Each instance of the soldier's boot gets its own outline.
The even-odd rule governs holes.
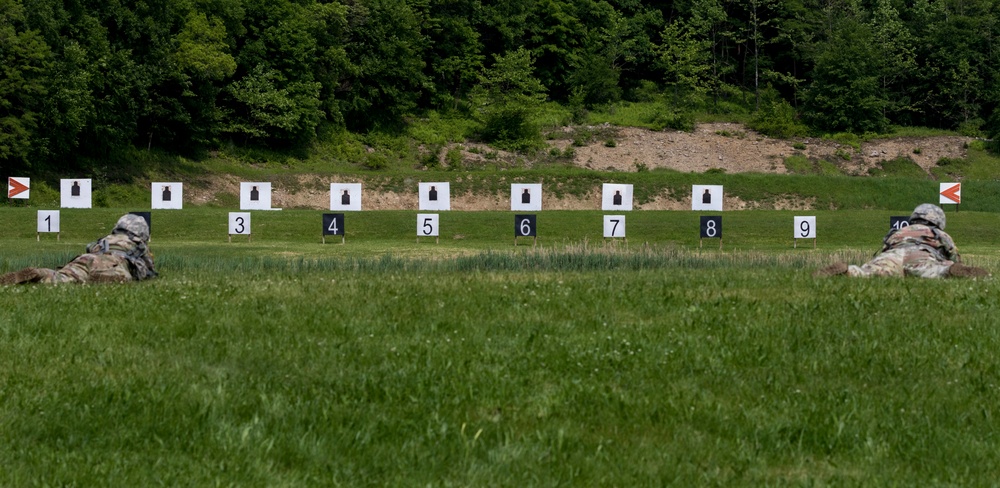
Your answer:
[[[820,277],[842,275],[846,275],[848,272],[848,265],[842,262],[838,262],[830,265],[814,272],[813,275],[815,277]]]
[[[973,278],[986,277],[990,275],[989,271],[983,268],[965,265],[960,263],[956,263],[949,268],[949,276],[961,278]]]
[[[37,268],[29,267],[16,271],[10,272],[0,276],[0,285],[5,286],[39,281],[42,277]]]

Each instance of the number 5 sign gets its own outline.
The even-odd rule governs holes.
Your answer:
[[[438,242],[439,232],[439,214],[417,214],[417,231],[418,243],[419,241],[419,237],[435,237],[435,242]]]
[[[814,239],[814,249],[816,246],[816,216],[794,216],[793,247],[797,247],[797,239]]]

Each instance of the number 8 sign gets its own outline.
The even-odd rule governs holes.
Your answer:
[[[700,238],[722,238],[722,216],[700,216]]]

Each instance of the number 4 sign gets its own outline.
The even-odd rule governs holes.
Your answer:
[[[323,213],[323,224],[322,241],[325,245],[325,237],[328,235],[338,235],[342,237],[342,243],[345,243],[345,214],[341,213]]]
[[[814,249],[816,246],[816,216],[794,216],[793,247],[797,247],[797,239],[813,239]]]

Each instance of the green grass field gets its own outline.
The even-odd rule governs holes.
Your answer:
[[[1000,479],[1000,373],[997,284],[994,280],[812,279],[812,270],[839,259],[860,264],[878,248],[890,215],[907,215],[910,209],[878,210],[724,212],[724,240],[698,240],[698,212],[627,212],[628,242],[603,240],[601,211],[540,211],[538,247],[523,239],[515,248],[513,212],[441,212],[441,240],[416,239],[416,211],[348,213],[346,245],[337,237],[320,244],[321,211],[252,212],[253,240],[227,235],[227,209],[195,208],[152,212],[152,244],[161,277],[134,285],[0,287],[0,486],[992,486]],[[0,208],[0,273],[28,265],[58,266],[106,232],[126,209],[62,210],[62,234],[37,237],[35,208]],[[998,214],[948,210],[948,229],[969,263],[1000,271]],[[794,215],[817,215],[818,242],[792,241]]]

